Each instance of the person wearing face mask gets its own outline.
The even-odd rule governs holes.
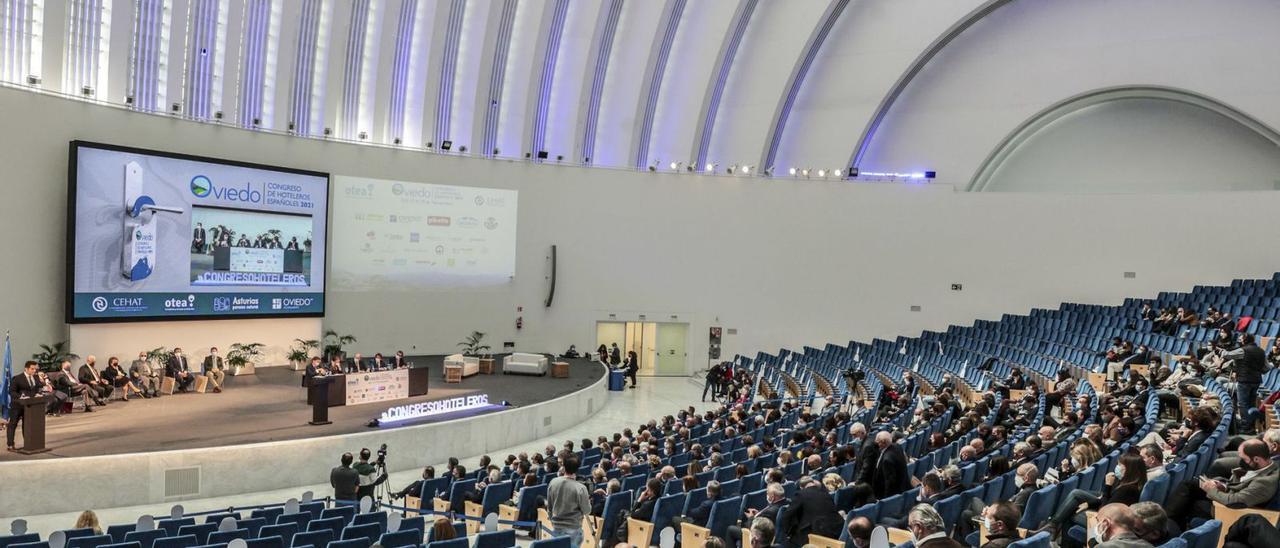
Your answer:
[[[918,548],[962,548],[962,544],[947,536],[944,521],[936,509],[926,504],[920,504],[913,507],[908,515],[908,528],[911,534],[912,543]]]
[[[132,362],[129,371],[130,380],[141,390],[144,398],[155,397],[159,397],[159,380],[158,376],[151,366],[150,361],[146,352],[140,352],[138,358]]]
[[[1103,506],[1098,512],[1095,526],[1090,533],[1090,538],[1097,542],[1095,548],[1153,548],[1151,543],[1139,537],[1135,531],[1138,527],[1137,519],[1132,510],[1128,505],[1116,503]]]
[[[222,385],[225,378],[224,365],[223,359],[219,354],[217,347],[211,347],[209,355],[205,359],[203,363],[203,373],[208,379],[214,393],[222,393]]]
[[[1238,338],[1239,348],[1223,353],[1222,358],[1226,361],[1234,361],[1235,367],[1236,389],[1235,393],[1236,411],[1240,426],[1239,433],[1246,435],[1254,434],[1254,424],[1246,419],[1246,412],[1256,407],[1257,392],[1262,380],[1262,376],[1267,370],[1267,365],[1265,353],[1256,343],[1253,335],[1246,333],[1241,333]]]
[[[191,373],[186,356],[182,352],[182,348],[175,348],[166,365],[166,377],[173,378],[176,389],[180,392],[186,392],[195,379],[194,375]]]
[[[999,501],[985,508],[981,516],[983,525],[987,532],[986,536],[987,542],[980,548],[1005,548],[1010,544],[1021,539],[1017,526],[1021,516],[1017,508],[1011,502]]]
[[[1087,525],[1085,513],[1076,511],[1082,502],[1090,508],[1116,503],[1128,505],[1138,502],[1147,479],[1145,466],[1142,457],[1133,450],[1122,455],[1112,473],[1107,474],[1102,492],[1098,493],[1080,489],[1073,489],[1067,496],[1064,503],[1060,505],[1045,529],[1055,534],[1066,530],[1073,522],[1080,525]],[[1074,542],[1067,535],[1061,538],[1064,547]]]
[[[786,497],[784,487],[779,483],[774,483],[767,486],[766,493],[767,506],[761,509],[748,508],[738,523],[743,524],[751,524],[755,519],[764,518],[775,524],[782,509],[790,504]],[[735,539],[742,537],[742,525],[733,525],[728,528],[728,538]]]
[[[1205,475],[1212,478],[1229,476],[1232,470],[1240,466],[1241,458],[1239,451],[1227,451],[1220,454],[1207,469]],[[1273,456],[1273,460],[1280,459],[1280,428],[1275,428],[1264,431],[1261,438]]]
[[[1192,518],[1213,518],[1213,502],[1237,508],[1258,508],[1268,503],[1275,496],[1280,478],[1280,467],[1272,459],[1272,454],[1266,443],[1259,439],[1251,439],[1242,443],[1238,450],[1240,457],[1240,467],[1233,470],[1229,477],[1219,478],[1199,477],[1175,486],[1169,495],[1167,508],[1170,518],[1185,528]]]

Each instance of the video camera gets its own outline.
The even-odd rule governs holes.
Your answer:
[[[384,467],[387,453],[387,445],[384,443],[380,445],[380,446],[377,452],[377,458],[375,464],[380,467]]]

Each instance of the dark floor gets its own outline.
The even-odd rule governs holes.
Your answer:
[[[305,393],[301,385],[301,373],[282,367],[261,367],[254,376],[228,377],[223,393],[179,394],[150,399],[131,398],[129,402],[114,400],[106,407],[96,407],[93,413],[76,412],[59,417],[48,417],[46,440],[51,452],[29,456],[0,451],[0,461],[39,458],[74,457],[210,447],[346,434],[366,430],[368,422],[393,405],[446,398],[476,392],[488,393],[491,402],[506,400],[516,407],[544,401],[582,389],[603,376],[603,367],[585,360],[570,360],[569,379],[501,374],[501,356],[496,357],[497,375],[472,375],[459,384],[444,384],[441,371],[443,356],[410,357],[415,365],[427,364],[432,370],[428,394],[403,400],[330,408],[330,426],[308,426],[312,410],[305,404]]]

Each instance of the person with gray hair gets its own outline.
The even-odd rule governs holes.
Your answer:
[[[751,538],[751,548],[765,548],[773,546],[775,534],[775,527],[773,522],[766,518],[762,517],[758,517],[752,520],[750,528]]]
[[[1132,509],[1127,505],[1119,503],[1113,503],[1104,506],[1097,512],[1095,525],[1089,533],[1090,537],[1098,543],[1095,548],[1151,548],[1153,544],[1137,536],[1135,531],[1138,527],[1138,521]]]
[[[1163,507],[1155,502],[1146,501],[1134,504],[1130,507],[1136,518],[1136,528],[1135,532],[1138,536],[1154,545],[1161,545],[1168,541],[1171,537],[1168,526],[1168,517]]]
[[[785,495],[785,489],[781,483],[770,483],[766,489],[766,496],[767,506],[761,509],[749,508],[745,510],[737,525],[732,525],[728,528],[727,539],[741,539],[743,524],[749,524],[758,519],[763,518],[769,521],[771,525],[776,522],[779,514],[789,503]]]
[[[908,515],[908,526],[913,544],[919,548],[963,548],[963,545],[947,536],[945,529],[945,522],[938,512],[931,506],[927,504],[918,504],[912,508]]]

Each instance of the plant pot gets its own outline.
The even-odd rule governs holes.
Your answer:
[[[291,360],[289,366],[291,370],[296,371],[300,371],[305,370],[307,361],[301,360]]]
[[[232,376],[251,375],[255,374],[255,364],[251,363],[248,363],[242,366],[232,366],[227,370],[227,374]]]

